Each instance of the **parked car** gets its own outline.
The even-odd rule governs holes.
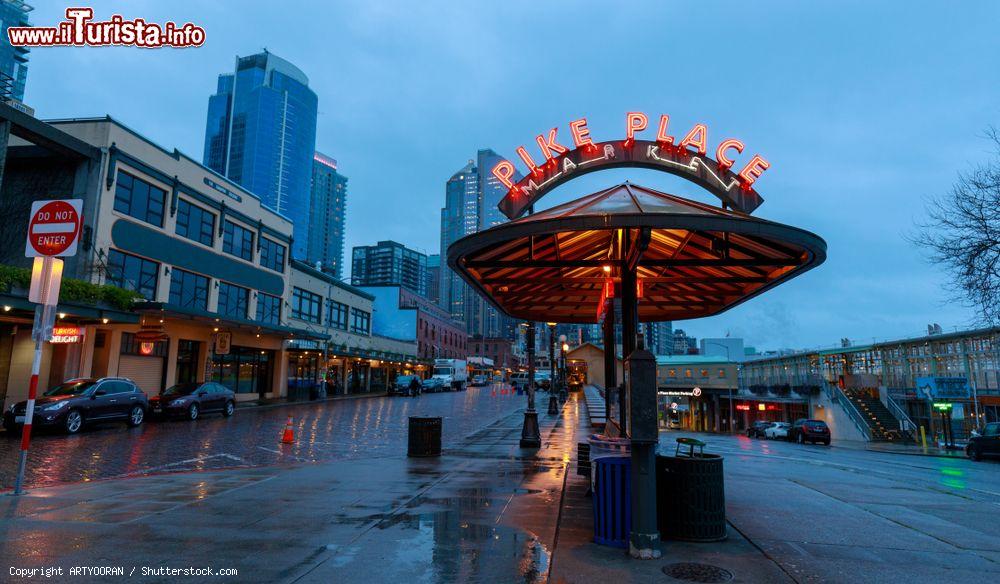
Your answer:
[[[482,386],[487,385],[487,380],[486,376],[482,375],[477,375],[473,377],[471,384],[473,386]]]
[[[552,385],[552,381],[550,371],[546,370],[535,370],[535,379],[536,389],[543,391],[550,391]]]
[[[406,396],[410,394],[410,385],[415,378],[420,384],[420,379],[414,375],[399,375],[396,379],[392,386],[390,388],[390,394]],[[423,387],[422,382],[421,385]]]
[[[519,371],[511,374],[510,381],[511,385],[516,389],[522,389],[526,388],[528,380],[528,373],[524,371]]]
[[[584,382],[582,374],[570,374],[568,380],[568,387],[569,391],[581,391],[583,388]]]
[[[768,439],[787,439],[789,429],[791,425],[786,422],[772,422],[771,424],[764,428],[764,437]]]
[[[121,377],[79,378],[69,380],[46,391],[36,400],[32,423],[35,428],[61,429],[69,434],[76,434],[86,425],[111,421],[124,421],[130,427],[141,426],[148,410],[148,397],[129,379]],[[3,425],[9,431],[15,430],[24,424],[27,402],[21,401],[10,406],[4,414]]]
[[[149,403],[150,409],[153,414],[169,417],[183,417],[192,421],[198,419],[203,413],[214,412],[220,412],[226,417],[232,416],[235,412],[235,393],[221,384],[213,382],[192,382],[173,385],[157,395],[150,398]]]
[[[830,445],[831,441],[831,434],[829,428],[825,422],[821,420],[807,419],[799,419],[794,422],[788,432],[788,439],[803,444],[806,442],[814,443],[821,442],[826,445]]]
[[[422,391],[428,393],[448,391],[450,387],[446,385],[444,379],[432,377],[422,380]]]
[[[773,423],[769,421],[755,421],[747,428],[746,432],[748,437],[753,438],[761,438],[765,437],[763,431]]]
[[[966,450],[967,456],[973,460],[981,460],[982,457],[993,456],[1000,456],[1000,422],[993,422],[986,425],[980,435],[975,435],[970,438]]]

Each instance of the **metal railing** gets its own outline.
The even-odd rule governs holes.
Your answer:
[[[915,439],[915,436],[917,427],[907,413],[890,395],[885,394],[885,405],[890,412],[899,422],[901,431],[908,434],[910,439]]]
[[[857,428],[864,436],[867,441],[872,441],[872,431],[866,420],[854,404],[840,388],[827,382],[823,382],[823,391],[832,402],[838,404],[848,415]]]

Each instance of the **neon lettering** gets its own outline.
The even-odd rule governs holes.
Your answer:
[[[734,139],[727,139],[720,143],[716,151],[716,159],[722,169],[728,169],[735,163],[726,156],[726,150],[733,149],[737,151],[737,153],[742,153],[744,149],[744,145],[740,140]]]
[[[669,122],[669,115],[663,114],[665,115],[661,115],[659,126],[656,138],[657,142],[669,145],[673,144],[675,138],[666,134]]]
[[[580,148],[586,146],[593,146],[593,142],[591,138],[586,118],[582,118],[569,123],[570,130],[573,137],[575,147]]]
[[[528,168],[529,172],[534,173],[532,174],[539,172],[539,169],[524,147],[521,146],[516,149],[516,152]]]
[[[648,118],[644,113],[638,112],[629,112],[626,117],[627,118],[626,129],[626,142],[631,143],[634,139],[635,132],[645,130],[648,124]]]
[[[749,188],[762,173],[770,167],[770,164],[758,154],[755,154],[747,164],[737,175],[743,180],[745,187]]]
[[[539,135],[536,137],[536,141],[547,161],[553,158],[552,153],[559,155],[569,152],[567,148],[556,142],[557,128],[552,128],[548,133],[547,140],[543,135]]]
[[[494,166],[491,172],[502,184],[506,186],[508,190],[512,189],[515,186],[511,179],[514,175],[515,169],[512,163],[506,160],[502,160]]]
[[[681,148],[692,147],[701,155],[705,155],[707,151],[707,127],[703,124],[696,124],[692,129],[682,140],[679,145]]]

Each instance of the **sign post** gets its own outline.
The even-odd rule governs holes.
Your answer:
[[[32,334],[35,345],[27,402],[23,425],[20,457],[13,495],[23,494],[23,486],[41,363],[43,343],[52,336],[63,270],[63,261],[57,257],[75,256],[82,223],[82,199],[69,200],[39,201],[33,202],[25,250],[25,256],[34,258],[29,295],[29,300],[37,303]]]

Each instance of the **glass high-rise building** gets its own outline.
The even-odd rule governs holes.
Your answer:
[[[0,96],[3,102],[13,98],[19,102],[23,101],[28,65],[28,47],[13,47],[8,40],[8,28],[12,26],[17,27],[29,26],[28,13],[34,9],[20,0],[0,0],[0,34],[4,40],[0,45]]]
[[[445,205],[441,213],[441,254],[445,256],[450,245],[462,237],[506,222],[507,218],[496,207],[508,190],[491,174],[492,167],[503,158],[491,149],[479,149],[476,160],[471,160],[447,181]],[[484,299],[449,268],[442,266],[440,278],[440,304],[451,313],[453,319],[465,323],[469,336],[477,335],[487,338],[513,338],[515,324],[512,319],[501,313]],[[514,180],[519,180],[520,175],[516,175]]]
[[[309,209],[310,223],[307,248],[306,261],[313,266],[318,265],[321,270],[334,276],[340,280],[343,276],[343,259],[346,215],[347,177],[338,173],[336,160],[319,152],[314,152]]]
[[[380,241],[374,246],[359,246],[353,248],[351,281],[353,286],[402,286],[423,297],[427,296],[427,256],[394,241]]]
[[[259,196],[264,204],[289,218],[294,226],[293,258],[306,258],[309,239],[309,203],[316,133],[318,98],[308,85],[308,78],[299,68],[266,51],[246,57],[237,57],[235,72],[219,75],[216,94],[209,98],[204,154],[204,164]]]

